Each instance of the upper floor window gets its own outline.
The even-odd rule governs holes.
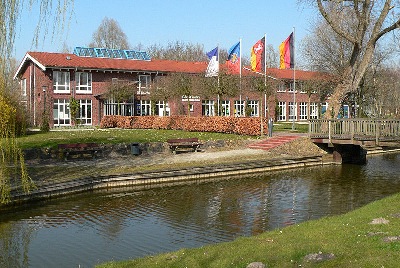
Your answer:
[[[151,82],[151,76],[149,75],[139,75],[138,85],[138,89],[141,91],[143,91],[147,92],[147,90],[150,86]]]
[[[81,93],[91,93],[92,91],[92,75],[91,73],[81,72],[77,72],[75,76],[76,86],[76,92]]]
[[[70,73],[68,72],[54,71],[53,74],[53,89],[55,93],[69,93],[70,91]]]
[[[25,78],[21,80],[21,86],[22,96],[26,96],[27,94],[27,90],[26,86],[27,82],[26,84],[27,81],[26,78]]]

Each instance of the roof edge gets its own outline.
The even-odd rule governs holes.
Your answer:
[[[19,66],[16,72],[13,77],[13,80],[15,80],[19,75],[21,71],[21,70],[28,60],[30,60],[35,64],[43,71],[47,70],[46,69],[46,66],[45,66],[38,61],[29,54],[29,52],[27,52],[24,57]]]

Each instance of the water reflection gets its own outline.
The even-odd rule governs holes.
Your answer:
[[[3,213],[0,217],[0,246],[3,250],[0,256],[0,267],[90,267],[99,262],[140,257],[178,249],[184,247],[195,247],[207,244],[232,240],[236,237],[254,235],[269,230],[328,215],[343,213],[400,190],[400,162],[399,155],[386,155],[368,159],[368,165],[362,166],[347,165],[299,169],[292,171],[278,172],[240,179],[224,180],[205,184],[174,187],[140,191],[109,192],[86,194],[39,203],[17,211]]]

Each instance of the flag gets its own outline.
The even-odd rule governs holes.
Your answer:
[[[218,47],[215,48],[206,54],[208,57],[210,61],[209,62],[208,67],[207,67],[205,76],[208,77],[218,76],[219,68],[218,48]]]
[[[264,72],[265,70],[265,37],[263,37],[263,38],[256,42],[253,46],[251,50],[251,67],[252,71],[260,72]]]
[[[234,45],[229,49],[228,53],[227,66],[231,73],[240,73],[241,66],[240,53],[240,41]]]
[[[283,69],[294,68],[294,48],[293,31],[284,42],[283,41],[279,47],[280,55],[280,69]]]

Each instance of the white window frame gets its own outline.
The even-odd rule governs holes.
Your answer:
[[[80,106],[79,114],[79,118],[77,118],[79,121],[81,125],[92,125],[92,101],[89,99],[82,99],[84,100],[79,100]]]
[[[286,87],[284,82],[282,81],[278,83],[278,87],[277,92],[286,92]]]
[[[23,79],[22,79],[20,84],[21,86],[21,92],[22,96],[27,96],[27,86],[26,88],[27,84],[27,79],[25,78]]]
[[[279,111],[278,120],[279,121],[286,121],[286,102],[278,102]]]
[[[140,100],[138,103],[137,115],[145,116],[147,115],[151,115],[152,113],[151,105],[151,101],[149,100]]]
[[[228,100],[224,100],[222,101],[221,102],[221,109],[222,107],[221,115],[224,116],[230,116],[230,101]]]
[[[70,74],[67,70],[67,72],[59,71],[53,71],[53,89],[54,93],[69,93],[70,91]]]
[[[140,95],[145,94],[149,94],[149,90],[151,83],[151,75],[140,75],[138,76],[138,80],[137,87],[139,96]]]
[[[202,103],[202,115],[205,116],[215,116],[214,100],[203,100]]]
[[[234,103],[234,109],[235,117],[240,117],[245,116],[245,101],[243,100],[239,101],[241,100],[235,100]]]
[[[297,103],[290,102],[288,103],[289,113],[289,117],[288,115],[289,120],[293,120],[293,116],[294,118],[294,120],[297,121]]]
[[[310,119],[317,119],[319,118],[318,109],[318,103],[313,102],[311,103],[310,104]]]
[[[307,102],[300,102],[299,105],[300,112],[299,117],[300,120],[307,120],[307,109],[308,111],[307,106],[308,108]]]
[[[76,89],[76,93],[92,94],[92,73],[86,72],[76,72],[75,77]]]
[[[71,123],[70,113],[69,100],[67,99],[54,99],[53,106],[53,122],[54,126],[69,126]]]
[[[258,117],[259,115],[259,101],[257,100],[248,100],[247,102],[247,106],[251,108],[252,109],[250,115],[248,116],[253,117]]]

